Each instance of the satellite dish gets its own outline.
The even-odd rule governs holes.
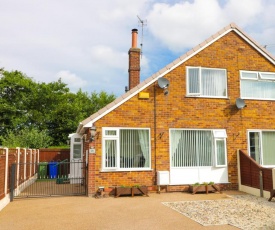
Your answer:
[[[237,98],[236,101],[236,105],[238,109],[244,109],[242,108],[246,107],[244,100],[240,98]]]
[[[163,77],[158,79],[158,84],[160,88],[165,89],[169,86],[169,81],[165,78]]]

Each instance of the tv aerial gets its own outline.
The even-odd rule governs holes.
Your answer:
[[[139,25],[141,25],[142,29],[141,44],[140,43],[141,49],[141,57],[142,55],[143,41],[143,32],[144,26],[148,25],[147,24],[147,20],[142,20],[137,14],[137,16],[139,20]]]

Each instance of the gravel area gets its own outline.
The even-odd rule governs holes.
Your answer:
[[[229,199],[213,200],[190,201],[168,202],[163,202],[163,204],[169,207],[199,223],[204,226],[215,225],[223,225],[228,224],[244,230],[261,229],[267,230],[275,229],[275,201],[268,202],[267,198],[262,198],[250,195],[234,195],[232,196],[228,196]]]

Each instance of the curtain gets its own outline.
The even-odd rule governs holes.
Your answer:
[[[120,132],[120,167],[123,168],[138,168],[149,167],[150,165],[150,159],[149,138],[149,130],[129,129],[121,129]]]
[[[213,137],[212,136],[211,131],[207,130],[208,131],[200,130],[177,130],[177,133],[175,130],[171,132],[171,150],[173,155],[172,167],[188,167],[207,166],[211,166],[212,164],[213,146],[212,141]]]
[[[147,130],[138,130],[139,140],[140,145],[142,153],[143,153],[143,157],[145,158],[145,163],[143,167],[149,167],[150,165],[150,156],[149,152],[150,154],[149,147],[149,131]]]
[[[217,150],[216,148],[217,154],[217,165],[225,165],[226,161],[225,156],[225,140],[216,140],[216,146]]]
[[[202,95],[207,96],[226,96],[226,74],[225,70],[213,69],[202,69],[201,75],[202,75],[201,79],[202,83]]]
[[[105,167],[117,167],[117,141],[115,140],[105,140]]]
[[[171,133],[171,146],[172,162],[172,167],[174,167],[178,166],[178,162],[180,162],[182,161],[181,157],[183,157],[179,154],[177,154],[178,149],[182,131],[178,130],[172,130]]]
[[[212,132],[210,131],[209,131],[200,130],[196,131],[196,144],[197,150],[196,148],[197,154],[197,158],[198,166],[210,166],[212,165],[213,147],[213,139]]]
[[[275,82],[268,81],[264,81],[246,80],[241,80],[241,97],[245,98],[264,99],[275,99]]]
[[[263,157],[263,165],[275,165],[275,151],[274,153],[275,145],[275,132],[264,132],[263,130],[262,135],[262,139]]]
[[[200,69],[198,68],[189,68],[188,71],[188,93],[191,94],[200,94],[200,80],[199,73]]]

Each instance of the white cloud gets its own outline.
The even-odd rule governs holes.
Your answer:
[[[229,23],[234,22],[241,27],[245,27],[258,22],[259,16],[263,16],[265,13],[265,8],[262,0],[241,0],[243,1],[235,0],[221,1],[215,0],[196,0],[192,1],[181,1],[175,4],[171,4],[155,3],[154,6],[148,15],[148,19],[151,33],[162,42],[163,46],[169,47],[173,51],[182,53],[184,50],[189,49],[200,43],[219,30],[223,27],[228,25]]]
[[[67,84],[69,88],[73,89],[74,93],[75,92],[79,89],[84,87],[87,83],[87,81],[82,79],[78,76],[76,74],[69,72],[71,71],[64,70],[59,72],[56,75],[56,80],[61,79],[62,81],[63,82]]]
[[[106,66],[107,67],[117,68],[118,69],[125,70],[126,67],[127,69],[127,64],[128,56],[127,52],[122,52],[116,51],[112,48],[107,46],[101,45],[97,46],[95,46],[90,49],[90,52],[92,63],[99,63]]]
[[[209,32],[221,27],[222,22],[223,20],[220,7],[216,0],[197,0],[192,3],[184,1],[173,5],[166,4],[156,3],[151,11],[148,16],[148,24],[152,33],[156,37],[166,46],[167,46],[174,51],[182,50],[187,47],[191,47],[201,42]]]
[[[141,41],[141,29],[138,25],[138,14],[142,20],[148,20],[144,29],[143,52],[141,63],[141,79],[143,80],[166,65],[222,28],[231,22],[235,22],[245,31],[261,44],[274,44],[275,24],[275,3],[271,0],[163,0],[124,0],[102,1],[48,0],[42,3],[34,0],[1,0],[0,17],[0,29],[1,33],[0,44],[0,68],[3,67],[7,70],[18,70],[40,82],[55,81],[57,76],[62,76],[73,90],[80,88],[87,92],[103,90],[120,96],[124,91],[124,86],[128,84],[128,51],[131,45],[131,29],[139,28],[139,44]]]

